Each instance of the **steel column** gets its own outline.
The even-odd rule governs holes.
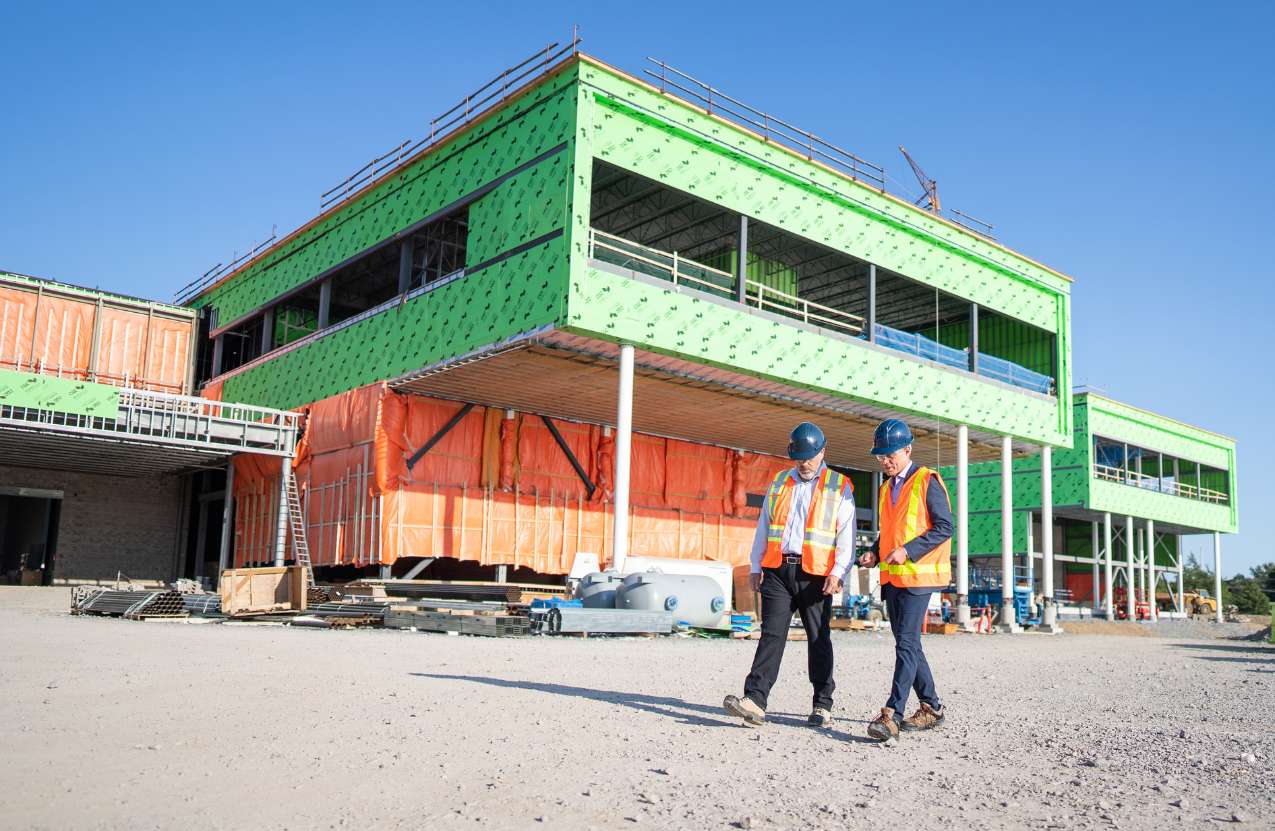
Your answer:
[[[1149,609],[1150,620],[1154,621],[1158,620],[1158,611],[1155,598],[1157,581],[1155,569],[1155,544],[1154,521],[1147,518],[1146,525],[1146,555],[1147,559],[1146,572],[1146,592]]]
[[[218,584],[222,572],[229,568],[231,548],[231,543],[233,536],[233,494],[235,466],[233,457],[227,461],[226,469],[225,492],[218,566]]]
[[[224,342],[224,335],[219,335],[214,338],[213,345],[212,366],[211,364],[210,377],[214,378],[220,375],[223,362]]]
[[[1113,545],[1112,518],[1110,513],[1106,512],[1103,519],[1104,547],[1104,572],[1105,594],[1105,615],[1107,620],[1115,620],[1115,615],[1113,602]]]
[[[876,320],[877,292],[877,279],[876,268],[875,264],[869,264],[868,279],[868,302],[866,319],[867,335],[867,341],[875,343],[877,339],[875,330]]]
[[[398,279],[398,293],[403,294],[410,290],[411,286],[412,268],[412,263],[414,252],[413,240],[410,236],[403,239],[400,244],[400,253]]]
[[[327,328],[330,324],[331,290],[331,278],[321,281],[316,327],[318,331]]]
[[[1012,440],[1010,436],[1006,435],[1001,438],[1001,547],[1002,589],[1001,628],[1011,630],[1017,626],[1014,602],[1013,531],[1013,514],[1012,509],[1013,499]]]
[[[1136,586],[1134,561],[1135,553],[1135,538],[1134,521],[1132,516],[1126,516],[1125,521],[1126,563],[1127,584],[1126,589],[1126,605],[1127,619],[1131,621],[1136,620],[1135,597]]]
[[[1222,589],[1221,566],[1221,544],[1220,533],[1214,531],[1213,538],[1214,568],[1214,597],[1216,601],[1216,613],[1215,618],[1217,623],[1223,623]]]
[[[979,307],[977,303],[970,304],[969,321],[970,330],[969,343],[968,368],[971,373],[978,374],[979,326]]]
[[[631,459],[632,409],[634,366],[634,347],[630,344],[623,344],[620,350],[617,411],[617,422],[615,440],[616,456],[614,494],[614,509],[615,515],[612,560],[612,568],[621,574],[628,551],[629,505],[629,494]]]
[[[1042,628],[1048,630],[1056,625],[1057,614],[1054,596],[1054,535],[1052,495],[1052,446],[1043,445],[1041,451],[1041,477],[1042,521],[1041,534],[1043,546],[1042,579],[1042,590],[1044,607],[1042,619]]]
[[[1100,605],[1099,551],[1099,529],[1098,524],[1095,520],[1091,525],[1092,584],[1091,593],[1091,616],[1096,618]]]
[[[1176,555],[1177,581],[1177,608],[1180,613],[1186,614],[1184,602],[1184,578],[1183,555],[1181,539],[1181,535],[1174,535]]]
[[[264,311],[262,321],[262,327],[260,347],[260,353],[264,355],[273,349],[274,323],[274,307],[270,306]]]
[[[736,300],[741,303],[745,303],[747,296],[746,284],[748,244],[748,216],[741,214],[739,219],[736,284],[735,288]]]
[[[198,581],[202,578],[206,553],[207,524],[208,516],[208,504],[205,500],[199,499],[198,506],[197,535],[193,568],[193,578]]]
[[[957,433],[957,497],[957,599],[956,624],[968,627],[970,620],[970,609],[968,600],[969,584],[969,487],[968,464],[969,446],[968,425],[960,424]]]
[[[287,477],[290,473],[291,458],[281,457],[281,473],[278,494],[278,512],[275,537],[275,549],[274,566],[283,566],[286,554],[286,541],[288,516],[287,493]]]

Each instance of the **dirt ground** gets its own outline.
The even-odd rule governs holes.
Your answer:
[[[331,631],[242,624],[139,622],[68,616],[69,592],[50,589],[0,589],[0,794],[0,828],[538,828],[1067,828],[1275,827],[1275,646],[1252,641],[1104,635],[928,636],[924,643],[949,714],[943,728],[883,747],[864,738],[865,722],[884,701],[893,659],[889,634],[836,632],[838,702],[832,729],[809,729],[804,643],[792,642],[765,728],[746,729],[719,711],[722,695],[741,690],[753,643],[688,639],[487,639],[386,631]]]

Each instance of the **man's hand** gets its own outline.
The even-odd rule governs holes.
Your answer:
[[[761,571],[756,573],[750,573],[750,579],[751,587],[753,592],[759,592],[764,575]]]
[[[868,568],[875,567],[878,562],[878,558],[876,554],[870,550],[865,552],[858,558],[858,564],[862,567]]]
[[[893,565],[901,565],[907,561],[907,553],[905,547],[898,547],[885,559],[885,563]]]
[[[823,594],[831,596],[841,591],[842,587],[842,580],[835,575],[830,574],[826,577],[823,589]]]

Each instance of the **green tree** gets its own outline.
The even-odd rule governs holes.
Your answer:
[[[1191,554],[1184,565],[1183,575],[1184,579],[1184,588],[1189,591],[1194,590],[1204,590],[1212,593],[1214,586],[1214,580],[1212,572],[1203,568],[1195,555]]]
[[[1237,576],[1228,582],[1226,586],[1229,596],[1224,602],[1234,604],[1240,613],[1247,614],[1269,614],[1271,602],[1258,581],[1252,577]]]
[[[1254,580],[1263,591],[1271,602],[1275,602],[1275,563],[1267,563],[1252,567],[1251,574]]]

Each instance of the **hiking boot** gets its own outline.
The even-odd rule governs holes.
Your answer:
[[[901,726],[902,730],[911,732],[928,730],[940,726],[944,720],[945,712],[944,708],[935,709],[926,703],[921,703],[916,712],[911,716],[903,720]]]
[[[723,702],[724,709],[730,714],[742,718],[745,726],[758,727],[765,723],[765,711],[748,697],[740,698],[733,695],[727,695]]]
[[[827,727],[832,721],[831,713],[829,709],[821,707],[815,707],[808,718],[808,724],[817,728]]]
[[[897,738],[899,734],[899,727],[895,720],[895,711],[888,707],[882,707],[880,714],[867,726],[867,732],[870,737],[882,742]]]

